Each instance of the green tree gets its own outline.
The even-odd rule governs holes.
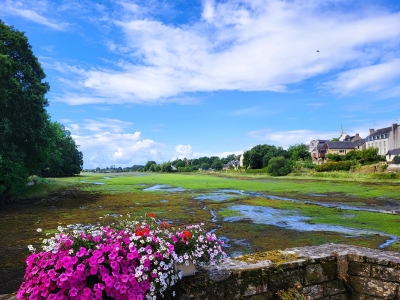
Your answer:
[[[329,153],[326,155],[326,159],[327,158],[332,161],[337,162],[342,161],[342,157],[338,154],[334,153]]]
[[[285,157],[281,156],[279,157],[275,157],[271,158],[268,164],[267,169],[267,173],[268,173],[273,176],[284,176],[288,175],[291,171],[291,165],[289,160],[284,158]]]
[[[350,150],[352,151],[347,152],[344,157],[344,160],[349,161],[360,159],[361,157],[360,155],[361,151],[354,150]]]
[[[367,148],[369,149],[365,149],[360,152],[360,158],[367,162],[374,162],[379,161],[381,157],[380,156],[378,153],[379,149],[377,148]]]
[[[203,162],[203,164],[202,162],[200,168],[203,170],[208,170],[210,167],[211,166],[207,163]]]
[[[40,174],[45,177],[70,176],[78,174],[82,171],[83,161],[83,155],[78,149],[78,147],[72,137],[70,132],[60,123],[55,122],[50,124],[49,131],[49,137],[51,137],[51,143],[46,155],[47,159]]]
[[[397,165],[400,164],[400,156],[398,155],[394,156],[394,157],[392,161],[392,163]]]
[[[218,171],[222,170],[223,166],[223,165],[221,161],[222,160],[217,159],[219,160],[215,159],[212,164],[211,167],[212,168]]]
[[[293,146],[290,146],[287,151],[290,159],[295,162],[296,161],[300,160],[300,159],[304,161],[307,160],[311,160],[311,156],[308,147],[304,144],[297,144]]]
[[[143,169],[143,171],[149,171],[151,166],[152,165],[157,163],[154,161],[148,161],[145,165]]]
[[[40,172],[44,162],[49,159],[46,155],[51,147],[52,141],[48,135],[49,123],[49,116],[44,108],[49,105],[45,95],[49,88],[48,83],[44,82],[45,75],[38,60],[34,55],[27,38],[23,33],[4,23],[0,20],[0,154],[2,158],[2,168],[0,172],[0,184],[3,195],[14,195],[18,193],[29,175],[36,174]]]

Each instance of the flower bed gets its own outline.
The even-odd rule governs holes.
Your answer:
[[[215,235],[204,231],[203,224],[187,226],[182,230],[173,228],[169,223],[156,221],[154,214],[150,214],[138,220],[132,219],[129,215],[124,218],[117,218],[115,223],[107,226],[88,226],[76,225],[65,228],[59,227],[56,235],[43,241],[43,251],[37,252],[32,246],[28,246],[33,253],[26,259],[27,267],[23,282],[17,294],[17,299],[154,299],[159,295],[163,296],[164,292],[181,278],[181,273],[175,269],[175,263],[183,263],[187,265],[191,261],[196,265],[214,264],[226,256],[221,247],[223,243]]]

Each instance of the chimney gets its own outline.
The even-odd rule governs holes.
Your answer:
[[[394,131],[398,126],[398,124],[394,123],[392,125],[392,130]]]
[[[374,134],[375,130],[374,132],[374,129],[369,129],[369,133],[370,135]]]
[[[359,133],[356,133],[355,137],[356,136],[358,139],[359,137]]]

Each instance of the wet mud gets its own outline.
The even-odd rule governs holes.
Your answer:
[[[191,224],[204,222],[207,229],[215,232],[225,243],[225,251],[232,256],[256,252],[327,243],[342,243],[377,248],[388,240],[388,236],[382,236],[373,232],[365,232],[358,234],[344,231],[319,231],[295,230],[289,226],[279,226],[276,215],[272,217],[273,223],[257,222],[250,218],[232,219],[222,216],[221,211],[236,205],[240,211],[244,211],[245,200],[260,195],[236,190],[218,190],[210,192],[185,190],[179,187],[169,186],[145,185],[142,190],[115,193],[86,191],[81,189],[68,189],[54,192],[46,197],[3,204],[0,208],[0,295],[14,292],[18,289],[25,270],[25,260],[29,253],[27,245],[31,244],[39,249],[43,233],[38,233],[35,229],[40,228],[45,232],[53,233],[59,225],[66,226],[70,224],[96,224],[105,220],[98,218],[108,214],[125,214],[142,215],[152,211],[160,220],[167,220],[176,227],[186,224]],[[297,197],[283,195],[279,197],[290,199],[284,201],[309,201],[320,204],[348,205],[363,208],[381,209],[387,201],[392,209],[398,205],[387,199],[358,199],[336,195],[317,194]],[[290,224],[291,220],[282,218],[280,225]],[[300,220],[302,224],[306,226],[308,220]],[[262,209],[258,209],[263,216],[267,215]]]

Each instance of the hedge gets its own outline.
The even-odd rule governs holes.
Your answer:
[[[348,161],[342,161],[338,162],[327,162],[321,165],[317,165],[316,164],[315,169],[317,172],[334,171],[346,171],[350,170],[351,166],[352,166],[352,162]]]

